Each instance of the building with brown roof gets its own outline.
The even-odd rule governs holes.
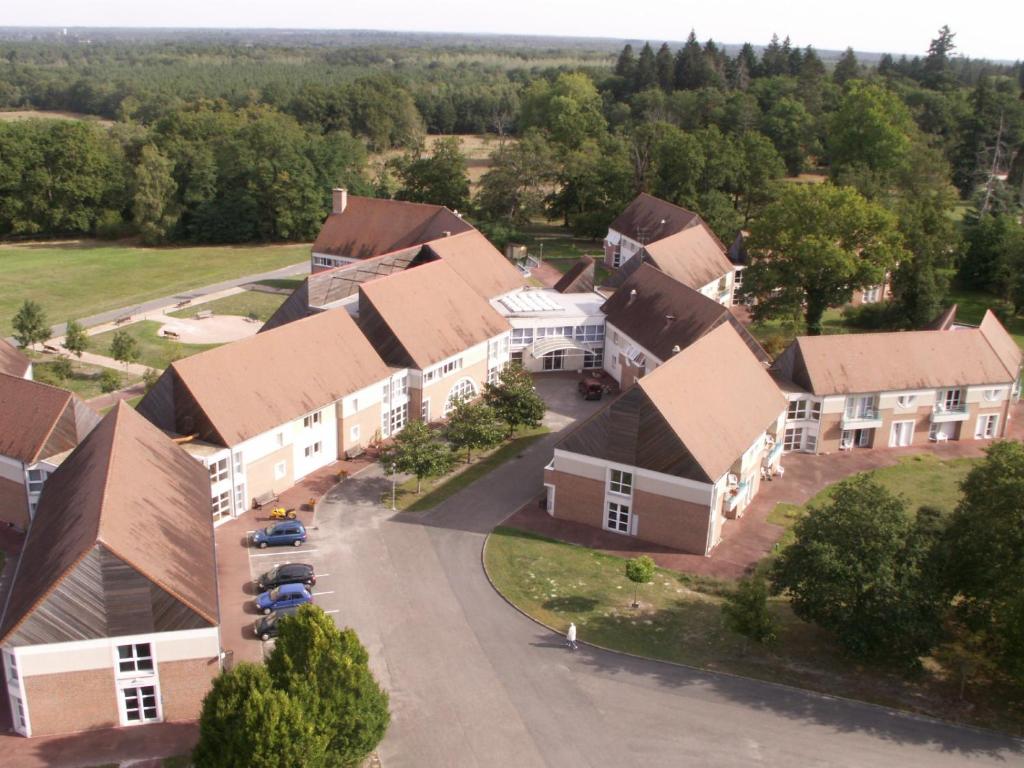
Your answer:
[[[553,289],[560,293],[590,293],[596,288],[596,265],[592,256],[584,255],[570,267],[554,285]]]
[[[16,567],[0,618],[0,630],[5,686],[16,730],[25,736],[41,735],[198,717],[203,696],[220,668],[220,650],[217,576],[206,470],[123,402],[116,406],[69,456],[49,480]]]
[[[784,443],[786,449],[819,453],[875,447],[900,447],[936,441],[997,438],[1005,436],[1011,404],[1019,398],[1021,350],[991,312],[987,312],[980,326],[973,328],[944,323],[945,330],[837,335],[798,338],[780,356],[771,369],[790,400]]]
[[[735,328],[727,323],[716,327],[639,381],[557,444],[552,461],[545,470],[548,514],[692,553],[707,554],[720,542],[724,520],[740,516],[756,494],[763,475],[775,471],[779,458],[786,399]]]
[[[334,189],[332,195],[332,211],[325,221],[312,249],[311,264],[313,272],[423,244],[442,237],[472,230],[472,226],[463,221],[459,215],[443,206],[355,196],[349,195],[345,189]]]
[[[456,399],[479,396],[486,381],[494,381],[509,358],[509,323],[443,259],[361,285],[359,295],[358,323],[373,347],[389,365],[409,370],[409,408],[416,417],[428,421],[446,416]]]
[[[22,528],[26,527],[34,514],[43,488],[49,476],[66,456],[99,422],[99,415],[72,393],[66,390],[12,375],[0,374],[0,520]]]
[[[604,368],[624,389],[722,324],[730,324],[759,361],[766,365],[771,362],[770,357],[727,307],[680,282],[650,264],[642,264],[632,272],[619,289],[601,306],[606,318],[604,357]]]
[[[0,337],[0,374],[6,374],[20,378],[33,379],[31,361],[19,348],[12,345]]]
[[[288,488],[304,476],[368,445],[372,441],[402,427],[408,418],[407,372],[386,366],[344,308],[322,312],[257,335],[174,362],[138,405],[139,412],[164,431],[190,439],[185,447],[209,469],[213,517],[218,522],[248,510],[251,500]]]

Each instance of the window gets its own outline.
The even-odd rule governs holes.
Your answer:
[[[997,437],[998,425],[999,418],[997,414],[987,414],[979,417],[977,422],[975,436],[976,439],[988,439]]]
[[[421,405],[421,420],[424,422],[429,422],[430,418],[430,399],[424,399]]]
[[[212,515],[215,521],[221,519],[230,514],[230,491],[226,491],[217,495],[213,496],[211,501]]]
[[[46,470],[38,469],[30,469],[28,472],[28,489],[29,493],[40,493],[49,474]]]
[[[881,286],[877,285],[873,286],[870,286],[863,291],[863,303],[875,303],[879,301],[881,297]]]
[[[7,662],[7,678],[10,683],[16,686],[19,684],[19,677],[17,667],[16,658],[14,654],[9,652],[5,652],[4,657]]]
[[[350,410],[353,412],[357,412],[359,409],[359,398],[353,398],[350,403]]]
[[[616,344],[620,343],[620,338],[619,334],[615,331],[613,329],[611,336],[612,341],[615,345]]]
[[[240,451],[234,455],[234,466],[236,475],[240,475],[243,473],[244,467],[243,455]]]
[[[1002,392],[1002,388],[995,388],[993,389],[988,389],[984,390],[983,397],[985,401],[992,402],[996,401],[1001,398]]]
[[[940,390],[937,405],[939,411],[956,411],[960,409],[962,402],[962,393],[960,389]]]
[[[787,419],[792,420],[806,419],[808,402],[807,400],[802,399],[789,402]]]
[[[896,403],[899,408],[908,408],[913,407],[916,401],[916,395],[908,395],[901,395],[896,398]]]
[[[245,497],[245,487],[243,483],[235,487],[235,508],[240,512],[245,510],[245,505],[244,501]]]
[[[514,346],[523,346],[531,344],[533,341],[533,328],[512,328],[511,343]]]
[[[408,390],[408,376],[404,374],[393,381],[393,395],[397,397],[398,396],[406,395]]]
[[[607,507],[606,524],[606,528],[612,531],[628,534],[630,529],[630,506],[627,504],[623,504],[615,502],[609,502]]]
[[[13,701],[16,720],[16,725],[18,730],[23,733],[27,730],[27,720],[23,700],[18,696],[11,695],[11,701]]]
[[[153,657],[150,643],[138,643],[134,644],[119,645],[117,649],[118,665],[117,671],[119,676],[134,676],[140,673],[151,673],[154,669]]]
[[[499,382],[500,367],[497,365],[493,365],[488,368],[487,379],[487,384],[495,385]]]
[[[743,268],[737,268],[734,272],[734,279],[733,281],[734,289],[738,289],[742,287],[743,279]]]
[[[804,445],[804,450],[810,452],[814,452],[816,448],[817,435],[809,431],[805,438]]]
[[[284,460],[279,462],[274,465],[274,476],[275,480],[281,480],[286,476],[287,472],[287,464]]]
[[[543,370],[547,371],[558,370],[563,370],[566,356],[566,351],[564,349],[551,352],[543,356]]]
[[[427,371],[423,374],[424,382],[428,382],[442,378],[458,370],[461,370],[463,362],[462,358],[456,358],[445,363],[431,370]]]
[[[875,417],[874,406],[874,395],[867,396],[856,396],[848,397],[846,401],[845,414],[847,419],[869,419]]]
[[[304,456],[307,458],[311,458],[316,456],[320,454],[322,449],[322,445],[321,441],[317,441],[312,444],[305,447],[304,452]]]
[[[445,416],[450,413],[458,402],[471,399],[476,396],[476,389],[474,383],[469,378],[464,378],[453,387],[448,396],[445,407]]]
[[[211,484],[222,481],[228,478],[228,459],[224,458],[215,462],[210,465],[209,470]]]
[[[603,366],[603,348],[599,347],[585,352],[584,351],[583,367],[587,369],[600,368]]]
[[[582,342],[596,342],[604,340],[604,325],[589,325],[577,326],[575,329],[575,340]]]
[[[404,428],[408,420],[408,402],[401,406],[394,408],[390,411],[390,432],[395,433]]]
[[[156,686],[150,685],[148,686],[126,687],[121,690],[125,721],[129,724],[155,721],[159,719],[157,703]]]
[[[821,411],[822,405],[820,401],[810,401],[810,418],[814,420],[820,420],[821,416]]]
[[[522,350],[518,350],[510,353],[510,362],[522,366],[523,364],[524,355]]]
[[[632,473],[614,469],[611,469],[609,473],[609,492],[625,495],[631,495],[632,491],[633,477]]]
[[[353,425],[350,429],[350,441],[354,443],[358,443],[360,439],[360,425],[356,424],[358,425]]]
[[[304,417],[303,422],[303,428],[311,428],[321,423],[322,417],[322,411],[318,411]]]
[[[801,450],[803,443],[804,428],[787,428],[784,434],[783,449],[786,451]]]
[[[277,446],[282,448],[284,445],[284,432],[277,432],[276,438]]]
[[[728,287],[728,275],[723,275],[719,280],[717,286],[717,291],[720,293],[726,291]]]

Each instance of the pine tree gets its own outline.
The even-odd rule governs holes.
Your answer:
[[[677,88],[684,90],[694,90],[704,87],[707,83],[709,78],[704,53],[696,37],[695,32],[691,31],[683,47],[677,52],[675,62],[675,84]]]
[[[663,43],[656,54],[655,60],[658,84],[664,91],[669,92],[673,90],[675,85],[674,61],[672,53],[667,43]]]
[[[624,47],[617,61],[614,72],[625,81],[628,90],[631,92],[636,90],[635,86],[637,65],[636,57],[632,45],[627,43]]]
[[[836,84],[841,85],[860,76],[860,66],[852,47],[848,47],[836,65],[833,71],[833,80]]]
[[[922,83],[927,87],[939,90],[954,86],[955,82],[950,65],[950,55],[956,47],[953,41],[955,34],[950,31],[948,25],[944,25],[938,32],[938,36],[932,40],[923,64],[923,74]]]
[[[641,92],[658,84],[658,75],[656,59],[654,52],[649,42],[646,42],[641,50],[637,64],[636,91]]]

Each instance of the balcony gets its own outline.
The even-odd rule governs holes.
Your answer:
[[[960,422],[966,421],[969,417],[968,409],[966,404],[957,404],[953,405],[941,403],[937,403],[933,409],[931,416],[931,423],[937,423]]]
[[[859,409],[855,411],[845,411],[842,418],[842,426],[843,430],[878,428],[882,426],[882,420],[881,415],[877,409]]]
[[[747,490],[749,486],[749,481],[744,481],[736,485],[730,486],[728,490],[728,495],[725,501],[725,506],[726,512],[734,512],[742,500],[745,499]]]

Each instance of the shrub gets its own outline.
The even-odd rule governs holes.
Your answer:
[[[116,391],[121,388],[121,378],[118,372],[106,367],[100,375],[100,388],[104,393],[108,393]]]

